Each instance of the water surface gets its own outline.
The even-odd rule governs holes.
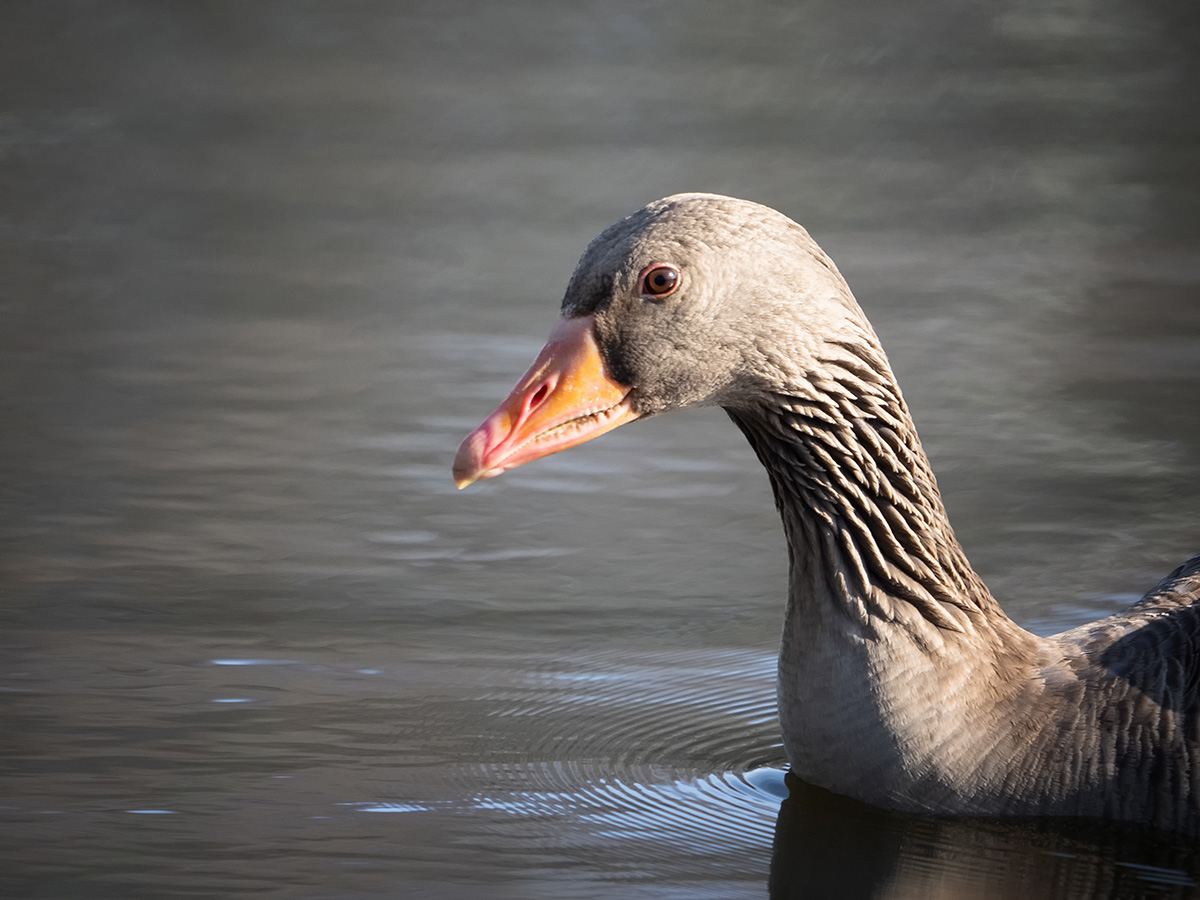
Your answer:
[[[0,894],[16,897],[814,897],[1183,897],[1193,893],[1199,867],[1188,846],[1165,838],[1085,826],[928,820],[884,815],[790,784],[773,714],[773,666],[783,602],[786,554],[763,473],[722,413],[704,410],[641,424],[457,494],[448,471],[457,442],[493,408],[541,345],[577,255],[603,226],[654,198],[680,190],[713,190],[767,202],[804,223],[837,261],[884,340],[934,463],[960,538],[1004,607],[1024,625],[1047,634],[1122,608],[1200,545],[1200,292],[1196,11],[1186,2],[715,4],[144,3],[9,4],[0,15],[0,828]]]

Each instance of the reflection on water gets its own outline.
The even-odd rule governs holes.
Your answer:
[[[1079,827],[886,817],[793,784],[788,801],[772,703],[786,561],[765,478],[730,424],[712,410],[648,422],[457,495],[448,474],[455,446],[508,388],[542,343],[575,258],[612,219],[671,191],[705,189],[764,201],[803,221],[835,258],[882,335],[929,448],[960,537],[1004,606],[1030,628],[1050,633],[1122,607],[1200,545],[1194,472],[1200,467],[1200,304],[1196,4],[1173,0],[1095,2],[688,4],[171,3],[45,1],[0,10],[0,839],[0,895],[18,897],[649,897],[1184,897],[1198,878],[1192,851],[1165,838]]]
[[[1069,897],[1109,898],[1194,896],[1200,863],[1195,849],[1182,843],[1174,844],[1142,829],[1080,822],[982,820],[901,816],[875,810],[806,785],[788,775],[790,795],[781,808],[775,834],[770,883],[771,900],[796,900],[813,897],[884,898],[891,900],[944,896],[1022,900]]]

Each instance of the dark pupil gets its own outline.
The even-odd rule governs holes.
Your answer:
[[[661,270],[652,274],[649,281],[652,292],[658,294],[665,293],[673,287],[677,279],[676,273],[670,270]]]

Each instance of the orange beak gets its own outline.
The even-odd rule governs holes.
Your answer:
[[[583,443],[638,417],[631,407],[631,389],[617,383],[608,375],[594,337],[594,320],[591,316],[559,318],[543,350],[509,396],[486,421],[462,442],[452,467],[456,484],[460,490],[476,481],[497,476],[507,470]]]

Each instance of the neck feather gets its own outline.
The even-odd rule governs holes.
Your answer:
[[[949,524],[931,468],[884,354],[872,340],[826,343],[814,369],[785,388],[763,396],[756,407],[727,410],[768,470],[788,540],[793,604],[827,600],[870,630],[883,622],[907,623],[914,634],[938,643],[937,631],[977,632],[1003,613],[970,565]]]

